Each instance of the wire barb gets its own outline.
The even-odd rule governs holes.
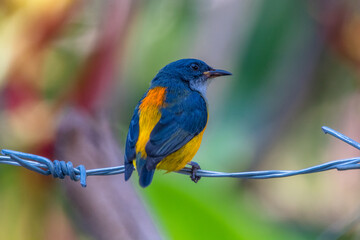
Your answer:
[[[87,170],[82,164],[74,168],[72,162],[59,161],[57,160],[52,161],[47,158],[41,156],[10,150],[3,149],[1,152],[2,156],[0,156],[0,164],[5,164],[9,165],[20,166],[43,175],[51,175],[55,178],[63,179],[68,175],[72,181],[80,181],[81,187],[87,187],[86,180],[87,176],[112,175],[120,174],[124,173],[125,169],[124,165],[120,166]],[[258,179],[262,179],[286,177],[303,174],[315,173],[335,169],[340,171],[356,169],[360,169],[360,157],[356,158],[345,159],[332,161],[300,170],[279,170],[257,171],[241,172],[229,173],[203,170],[199,170],[196,172],[196,176],[201,177],[226,177],[237,178]],[[324,126],[322,128],[325,134],[329,134],[350,145],[360,150],[360,143],[328,127]],[[186,167],[176,173],[188,175],[192,175],[191,168]]]
[[[8,164],[17,166],[21,166],[32,171],[39,173],[43,175],[51,175],[55,178],[63,179],[67,176],[69,176],[71,180],[80,181],[82,187],[86,187],[86,175],[87,177],[85,166],[81,165],[75,168],[71,162],[58,161],[58,160],[51,161],[47,158],[32,154],[25,153],[11,150],[3,149],[0,153],[4,155],[0,157],[0,163]]]

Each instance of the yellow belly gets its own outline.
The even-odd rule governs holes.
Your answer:
[[[190,162],[197,152],[200,146],[202,139],[205,128],[201,133],[196,136],[181,148],[175,152],[166,157],[157,165],[157,169],[167,170],[169,172],[173,171],[177,171],[185,167],[186,164]]]

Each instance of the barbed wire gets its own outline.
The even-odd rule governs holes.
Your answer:
[[[86,179],[88,176],[111,175],[122,174],[125,170],[125,166],[119,166],[86,170],[82,164],[74,168],[72,162],[59,161],[57,160],[52,161],[47,158],[40,156],[11,150],[3,149],[1,152],[2,156],[0,156],[0,164],[5,164],[17,166],[21,166],[25,168],[43,175],[51,175],[55,178],[63,179],[67,176],[69,176],[71,180],[80,181],[81,187],[86,187]],[[346,170],[359,169],[360,167],[360,157],[352,158],[332,161],[300,170],[275,170],[259,171],[239,172],[231,173],[203,170],[199,170],[196,172],[196,176],[203,177],[227,177],[236,178],[261,179],[287,177],[296,175],[314,173],[336,169],[340,171]],[[321,128],[325,134],[329,134],[356,148],[360,150],[360,143],[328,127],[325,126]],[[191,168],[186,167],[176,173],[188,175],[192,175]]]

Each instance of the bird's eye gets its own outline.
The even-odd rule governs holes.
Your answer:
[[[190,65],[191,68],[196,71],[199,70],[199,66],[196,64],[194,63]]]

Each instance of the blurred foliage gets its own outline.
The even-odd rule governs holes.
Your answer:
[[[121,60],[115,65],[117,85],[109,91],[112,102],[102,108],[109,110],[114,120],[112,124],[123,146],[133,109],[158,70],[171,61],[187,57],[202,58],[211,65],[219,59],[228,59],[229,65],[214,66],[234,72],[233,77],[213,83],[208,97],[210,118],[201,148],[194,160],[207,170],[234,171],[261,169],[297,169],[336,159],[356,156],[356,152],[330,140],[321,133],[320,125],[328,125],[356,139],[360,131],[359,123],[360,111],[359,107],[360,11],[356,1],[287,1],[184,0],[174,1],[159,0],[155,1],[135,1],[127,33],[123,37],[123,50],[116,56]],[[203,179],[195,185],[186,177],[172,173],[166,174],[158,172],[150,188],[138,190],[162,233],[169,239],[314,239],[318,237],[322,239],[356,239],[360,236],[359,219],[353,217],[359,207],[357,189],[359,180],[359,173],[326,173],[313,176],[300,176],[286,179],[241,181],[233,179]],[[51,156],[51,146],[60,111],[69,104],[82,72],[92,72],[85,65],[96,45],[96,39],[101,37],[100,19],[107,14],[105,5],[110,3],[66,1],[49,2],[41,0],[33,1],[0,1],[0,108],[1,147]],[[0,239],[47,239],[59,224],[66,239],[89,238],[72,224],[63,210],[63,193],[56,192],[51,181],[8,166],[0,166],[0,205],[5,206],[0,217]],[[217,38],[217,44],[208,49],[202,40]],[[215,28],[208,19],[217,19],[221,28]],[[246,12],[246,22],[238,12]],[[231,36],[221,36],[225,31]],[[137,186],[137,176],[133,180]]]
[[[225,239],[309,239],[314,235],[306,229],[303,229],[295,223],[284,223],[282,224],[277,221],[272,221],[267,212],[260,211],[259,206],[256,205],[256,196],[248,193],[239,192],[238,186],[234,185],[234,181],[228,180],[207,179],[196,186],[190,182],[179,185],[183,180],[184,176],[172,176],[171,181],[166,174],[157,176],[157,181],[153,188],[146,189],[145,193],[150,199],[150,206],[155,208],[150,210],[163,225],[165,234],[171,239],[216,239],[220,238]]]

